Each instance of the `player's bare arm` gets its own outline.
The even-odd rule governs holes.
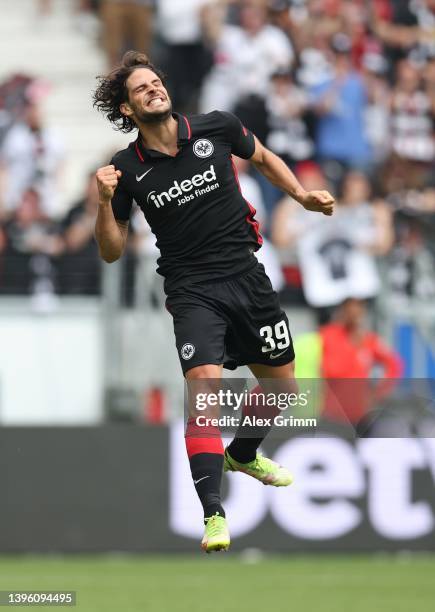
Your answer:
[[[96,176],[99,193],[99,203],[95,229],[95,235],[99,248],[100,255],[105,262],[111,263],[120,258],[124,250],[127,239],[128,231],[128,221],[115,220],[111,204],[114,193],[122,174],[120,170],[116,170],[114,165],[110,165],[101,168],[97,171]]]
[[[293,173],[284,162],[284,161],[267,148],[255,137],[255,151],[250,160],[261,173],[273,184],[296,200],[306,209],[312,211],[320,212],[325,215],[329,216],[333,214],[335,200],[331,194],[325,190],[306,192]]]

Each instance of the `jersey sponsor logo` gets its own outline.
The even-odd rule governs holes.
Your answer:
[[[190,360],[193,356],[195,353],[195,347],[193,344],[189,343],[185,343],[182,347],[180,352],[181,356],[184,360]]]
[[[204,195],[220,187],[218,182],[214,166],[210,165],[209,169],[202,174],[196,174],[190,179],[182,180],[181,182],[175,181],[171,187],[166,191],[158,193],[154,190],[147,194],[147,204],[153,204],[158,208],[162,207],[167,203],[177,200],[178,205],[183,204],[197,197]]]
[[[205,139],[196,140],[193,146],[193,151],[196,156],[200,158],[205,158],[209,157],[213,154],[214,150],[214,146],[209,140]]]
[[[150,168],[144,173],[140,176],[139,177],[136,173],[136,181],[139,182],[154,168]]]

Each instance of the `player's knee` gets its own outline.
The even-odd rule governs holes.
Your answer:
[[[221,367],[210,364],[204,364],[190,369],[185,373],[189,400],[189,416],[195,418],[200,414],[204,417],[215,418],[219,416],[220,408],[214,401],[213,405],[208,404],[210,395],[214,397],[219,390],[221,383]]]
[[[185,373],[186,379],[190,380],[209,379],[211,380],[216,379],[220,379],[221,375],[221,366],[212,364],[206,364],[198,366],[192,368]]]

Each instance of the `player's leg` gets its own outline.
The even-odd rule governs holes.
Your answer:
[[[259,264],[246,275],[230,283],[227,298],[231,323],[227,336],[227,352],[233,355],[238,364],[247,364],[256,378],[260,381],[261,387],[254,389],[251,396],[263,397],[268,393],[284,392],[288,393],[297,391],[294,376],[294,360],[295,356],[287,316],[280,306],[278,296],[274,291],[262,265]],[[257,404],[250,398],[244,409],[244,416],[253,416],[264,419],[262,426],[246,424],[243,418],[234,438],[225,452],[224,470],[243,471],[259,479],[265,484],[272,484],[276,486],[286,486],[292,481],[290,474],[278,469],[279,467],[257,453],[257,449],[271,428],[266,419],[273,423],[273,419],[279,411],[275,406]]]
[[[221,503],[220,493],[223,464],[223,445],[219,428],[209,425],[205,426],[197,423],[197,417],[201,416],[202,422],[213,414],[208,410],[197,412],[195,408],[195,396],[200,394],[204,396],[214,392],[213,381],[220,380],[222,373],[222,366],[209,364],[195,367],[189,370],[185,374],[190,403],[190,410],[185,434],[186,448],[189,460],[193,482],[204,511],[204,519],[217,513],[222,516],[226,516]]]
[[[194,485],[203,508],[206,527],[206,536],[203,546],[206,551],[225,549],[229,546],[229,537],[225,521],[225,513],[222,507],[220,494],[223,466],[223,445],[219,428],[209,425],[205,426],[197,417],[212,416],[208,407],[200,412],[196,408],[196,397],[198,393],[206,394],[214,391],[216,384],[220,384],[227,326],[227,321],[208,299],[206,289],[193,288],[169,297],[166,304],[169,312],[173,316],[176,344],[181,366],[185,377],[189,411],[185,435],[186,447]]]
[[[189,415],[186,431],[186,448],[189,460],[193,482],[204,511],[205,532],[202,542],[203,549],[207,552],[228,549],[230,538],[225,519],[225,513],[221,501],[221,487],[223,468],[223,446],[219,427],[208,425],[198,425],[197,418],[200,414],[202,419],[217,417],[218,413],[214,407],[198,412],[196,408],[196,398],[200,393],[203,403],[207,395],[216,391],[216,384],[220,381],[222,374],[222,365],[207,364],[198,366],[188,370],[185,375],[189,397]]]
[[[281,412],[274,406],[270,406],[257,402],[250,402],[243,409],[242,416],[248,416],[272,422],[260,426],[240,425],[233,440],[228,447],[231,457],[240,463],[248,463],[255,459],[258,448],[271,429],[274,417]],[[270,393],[276,395],[280,393],[293,393],[298,391],[294,377],[294,361],[281,366],[273,367],[261,364],[250,364],[249,368],[260,384],[251,391],[252,398],[260,395]]]
[[[290,472],[284,467],[258,453],[259,447],[272,428],[274,417],[280,412],[276,406],[271,406],[258,404],[254,405],[251,403],[243,408],[243,415],[254,416],[263,420],[264,425],[260,426],[240,425],[233,440],[225,451],[224,460],[225,471],[241,471],[253,477],[267,485],[280,486],[288,486],[294,481]],[[294,375],[294,361],[287,364],[275,367],[261,364],[252,364],[248,366],[260,384],[252,393],[272,394],[276,396],[280,393],[288,394],[297,392],[297,387]]]

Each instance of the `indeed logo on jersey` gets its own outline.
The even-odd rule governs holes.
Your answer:
[[[157,194],[155,190],[149,193],[147,197],[147,204],[153,203],[158,208],[163,207],[165,203],[169,203],[174,200],[177,200],[177,204],[181,205],[194,199],[217,189],[220,187],[213,164],[203,174],[195,174],[191,179],[187,179],[180,182],[174,181],[173,186],[166,191]]]

